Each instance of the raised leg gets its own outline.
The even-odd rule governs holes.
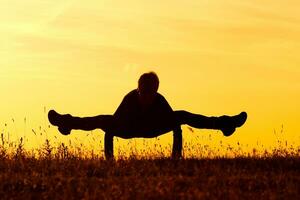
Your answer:
[[[238,115],[232,116],[210,117],[205,116],[197,114],[195,114],[185,111],[176,111],[174,112],[176,120],[180,124],[186,124],[195,128],[204,129],[215,129],[220,130],[223,132],[224,136],[229,136],[234,133],[235,129],[238,127],[242,126],[246,121],[247,117],[247,113],[243,112]]]
[[[62,134],[66,135],[70,134],[71,130],[74,129],[89,131],[96,129],[101,129],[105,131],[109,130],[113,123],[113,119],[114,119],[112,115],[100,115],[92,117],[85,117],[83,118],[71,116],[70,114],[62,115],[53,110],[50,110],[48,114],[48,118],[51,124],[57,126],[59,130]]]

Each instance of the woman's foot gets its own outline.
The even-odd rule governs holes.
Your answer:
[[[48,118],[50,123],[55,126],[58,126],[58,129],[60,133],[64,135],[68,135],[70,134],[72,129],[70,127],[70,121],[72,117],[72,116],[68,114],[66,115],[62,115],[53,110],[50,110],[48,113]]]
[[[223,133],[223,135],[227,137],[232,135],[235,132],[236,128],[240,127],[246,122],[247,118],[247,114],[246,112],[242,112],[238,115],[236,115],[231,117],[227,116],[223,116],[219,118],[222,122],[220,123],[222,124],[220,129]]]
[[[236,123],[236,127],[240,127],[246,122],[247,118],[247,113],[245,112],[241,112],[240,114],[232,117],[232,118],[235,122]]]

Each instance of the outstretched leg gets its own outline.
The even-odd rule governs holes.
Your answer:
[[[191,126],[195,128],[204,129],[215,129],[220,130],[223,132],[224,136],[228,136],[232,135],[237,127],[241,127],[246,121],[247,117],[247,113],[245,112],[240,113],[239,115],[233,116],[210,117],[209,117],[197,114],[190,113],[186,111],[175,111],[175,117],[178,123],[181,124],[185,124]]]
[[[96,129],[101,129],[105,131],[109,130],[112,125],[113,121],[113,116],[111,115],[100,115],[92,117],[86,117],[82,118],[78,117],[74,117],[68,114],[64,115],[62,115],[53,110],[50,110],[48,114],[48,118],[51,124],[55,126],[58,126],[58,130],[63,134],[66,135],[70,134],[71,130],[74,129],[89,131]]]

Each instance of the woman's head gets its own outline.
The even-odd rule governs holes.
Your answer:
[[[140,93],[156,93],[159,87],[159,79],[156,73],[152,72],[148,72],[150,73],[145,73],[140,76],[138,83],[138,89]]]
[[[152,72],[148,72],[150,73],[145,73],[139,78],[138,85],[138,90],[140,103],[145,106],[152,104],[154,100],[158,90],[159,84],[159,79],[156,73]]]

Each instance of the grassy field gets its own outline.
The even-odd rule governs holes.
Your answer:
[[[131,157],[108,162],[99,156],[84,157],[69,153],[66,146],[62,145],[55,150],[46,143],[43,148],[35,155],[25,151],[20,143],[13,152],[8,153],[4,147],[0,145],[0,199],[7,199],[173,199],[274,199],[300,199],[300,161],[299,150],[292,154],[276,152],[272,154],[258,156],[237,156],[233,158],[207,158],[172,160],[164,157],[148,158],[139,158]]]

